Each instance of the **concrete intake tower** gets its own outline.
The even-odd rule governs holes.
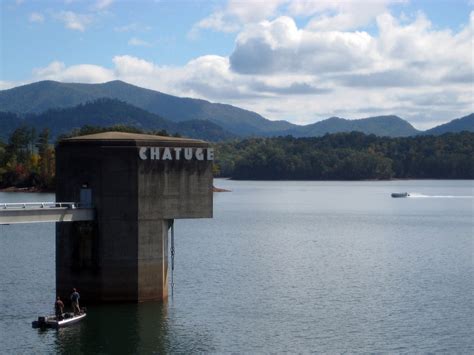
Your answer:
[[[81,205],[93,207],[95,211],[95,220],[56,224],[56,286],[58,296],[67,297],[73,287],[78,288],[84,301],[97,302],[165,300],[168,295],[168,231],[176,218],[213,218],[212,166],[214,154],[208,143],[198,140],[118,132],[107,132],[61,140],[56,149],[56,201],[80,201]]]

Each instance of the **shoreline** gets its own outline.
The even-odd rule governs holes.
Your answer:
[[[11,192],[42,193],[54,193],[55,191],[53,190],[43,189],[36,187],[9,187],[5,188],[0,188],[0,192],[4,192],[7,193]],[[213,192],[231,192],[231,190],[220,188],[213,186],[212,188]]]
[[[426,178],[421,179],[411,178],[403,178],[381,179],[352,180],[299,180],[295,179],[287,180],[274,179],[270,180],[260,179],[234,179],[226,177],[218,177],[217,179],[222,179],[236,181],[260,181],[264,182],[285,181],[294,181],[327,182],[373,182],[406,181],[410,181],[417,180],[421,181],[434,180],[443,180],[462,181],[460,180],[469,181],[474,181],[473,179],[448,179]],[[0,188],[0,192],[8,193],[13,192],[36,193],[55,193],[55,189],[45,189],[37,187],[17,187],[11,186],[4,188]],[[213,185],[211,190],[214,192],[233,192],[227,189],[217,187]]]
[[[234,181],[280,181],[289,182],[293,181],[314,182],[379,182],[402,181],[431,181],[429,180],[438,181],[442,180],[459,181],[474,181],[474,178],[401,178],[379,179],[327,179],[323,180],[319,179],[250,179],[252,178],[243,179],[224,177],[217,177],[213,179],[222,179]]]
[[[38,188],[39,187],[19,187],[9,186],[11,187],[1,188],[0,187],[0,192],[21,192],[40,193],[52,193],[56,192],[54,190]]]
[[[231,190],[227,190],[227,189],[220,188],[213,186],[213,192],[231,192]]]

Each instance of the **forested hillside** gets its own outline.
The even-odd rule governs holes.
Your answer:
[[[0,138],[0,188],[16,187],[21,188],[31,188],[39,190],[50,190],[54,189],[55,170],[55,153],[54,146],[55,140],[51,139],[49,129],[46,128],[39,132],[33,127],[21,126],[13,131],[5,143]],[[62,135],[59,139],[108,131],[119,131],[137,133],[144,133],[145,131],[134,127],[124,126],[103,127],[84,126]],[[164,136],[169,134],[164,130],[159,131],[147,131],[147,133]]]
[[[408,122],[396,116],[378,116],[376,117],[370,117],[362,119],[356,119],[352,120],[336,117],[332,117],[309,125],[296,127],[286,132],[287,134],[296,137],[317,137],[329,133],[349,132],[353,131],[362,132],[366,134],[374,134],[378,136],[399,137],[412,136],[421,132],[416,129]]]
[[[328,135],[318,138],[300,138],[286,137],[249,139],[217,144],[216,149],[218,176],[240,179],[272,180],[277,179],[344,180],[407,178],[412,179],[428,178],[433,179],[474,179],[474,133],[467,132],[437,136],[421,136],[405,138],[390,138],[353,132]]]
[[[0,139],[6,139],[17,127],[26,126],[35,128],[38,132],[48,127],[52,140],[56,139],[60,134],[66,134],[72,130],[81,128],[86,125],[90,126],[107,127],[118,125],[134,127],[140,130],[156,131],[165,130],[172,134],[178,134],[194,138],[215,141],[237,137],[226,131],[216,124],[206,120],[197,120],[174,122],[162,117],[121,101],[114,99],[101,98],[94,101],[68,108],[62,108],[50,109],[40,114],[18,114],[7,112],[0,112]]]
[[[457,119],[456,119],[423,132],[422,134],[429,135],[438,135],[451,132],[452,133],[467,131],[474,132],[474,113],[471,114]]]
[[[65,132],[86,124],[100,126],[121,124],[132,125],[141,129],[165,129],[193,137],[215,141],[225,140],[231,137],[262,137],[291,135],[295,137],[315,137],[330,133],[349,132],[354,131],[381,136],[396,137],[413,136],[419,134],[431,134],[436,135],[449,132],[474,131],[474,121],[472,115],[447,123],[424,132],[415,129],[408,121],[394,115],[370,117],[358,119],[349,119],[333,117],[305,125],[298,125],[285,121],[272,121],[254,112],[226,104],[214,103],[199,99],[179,97],[143,88],[120,81],[115,81],[99,84],[65,83],[50,81],[42,81],[0,91],[0,138],[6,139],[7,134],[11,133],[12,117],[23,118],[39,117],[37,121],[25,124],[34,125],[39,129],[49,127],[54,137],[58,128]],[[291,120],[299,120],[299,117],[287,117]],[[452,117],[444,117],[442,121],[446,122]],[[185,121],[185,127],[179,127]],[[189,132],[183,130],[190,127]],[[316,118],[319,112],[314,112]]]
[[[246,110],[230,105],[210,102],[205,100],[179,97],[140,87],[120,81],[115,81],[99,84],[67,83],[52,81],[41,81],[6,90],[0,91],[0,111],[20,113],[41,113],[49,109],[68,108],[103,98],[116,99],[122,101],[153,114],[158,115],[174,122],[179,122],[193,120],[203,120],[210,121],[220,126],[225,130],[236,135],[266,135],[276,131],[283,131],[289,129],[295,125],[285,121],[271,121],[254,112]]]
[[[216,155],[214,170],[215,176],[237,179],[272,180],[293,180],[297,179],[312,180],[352,180],[401,178],[410,179],[474,179],[474,133],[468,132],[446,134],[439,136],[422,136],[403,138],[390,138],[353,132],[327,135],[317,138],[294,138],[290,136],[273,138],[255,138],[214,144]],[[38,134],[34,128],[20,127],[11,134],[7,142],[0,141],[0,187],[29,187],[34,186],[40,189],[50,189],[54,187],[54,148],[50,139],[49,130],[45,129]],[[75,136],[113,130],[141,133],[167,135],[166,131],[146,131],[133,127],[122,126],[106,127],[86,126],[71,132],[67,136]]]
[[[37,134],[34,128],[22,127],[15,130],[10,136],[7,143],[0,141],[0,187],[35,187],[41,190],[45,190],[52,189],[54,185],[55,165],[54,147],[50,143],[49,131],[46,129]]]

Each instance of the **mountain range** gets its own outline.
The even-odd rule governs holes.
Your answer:
[[[38,132],[45,128],[49,128],[51,138],[56,139],[59,135],[68,133],[74,129],[78,129],[85,125],[106,127],[119,125],[136,127],[145,131],[156,131],[165,130],[171,134],[179,133],[180,135],[212,141],[218,141],[236,138],[236,136],[226,131],[216,124],[207,120],[194,120],[175,122],[165,119],[158,115],[149,112],[119,100],[103,98],[68,108],[59,108],[49,109],[41,113],[35,113],[21,114],[9,112],[0,112],[0,138],[6,139],[13,130],[23,125],[34,127]]]
[[[121,124],[134,126],[147,130],[159,130],[164,129],[171,133],[179,133],[186,136],[214,141],[239,137],[291,135],[298,137],[320,136],[329,133],[356,131],[383,136],[398,137],[422,134],[439,134],[465,130],[474,131],[474,113],[426,131],[418,131],[408,122],[397,116],[380,116],[354,120],[332,117],[325,120],[304,126],[296,125],[286,121],[271,121],[254,112],[226,104],[214,103],[200,99],[182,98],[143,88],[120,81],[113,81],[101,84],[62,83],[53,81],[41,81],[34,83],[0,91],[0,136],[4,137],[21,124],[31,125],[39,129],[49,126],[53,137],[84,125],[105,126]]]

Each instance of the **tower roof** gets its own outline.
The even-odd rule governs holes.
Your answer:
[[[208,143],[202,140],[186,138],[175,137],[133,133],[112,131],[105,132],[69,138],[64,139],[59,142],[59,145],[66,145],[87,144],[98,145],[96,144],[105,145],[118,145],[133,146],[148,145],[193,146],[208,146]]]

